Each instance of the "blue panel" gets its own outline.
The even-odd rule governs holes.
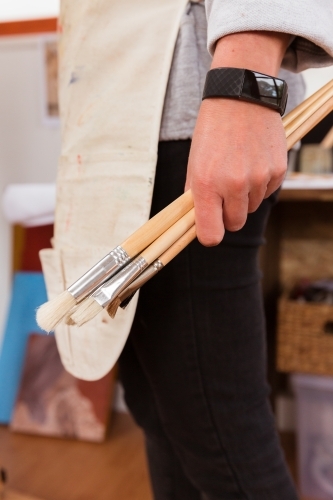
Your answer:
[[[43,333],[38,326],[35,319],[35,311],[42,303],[46,302],[47,298],[44,280],[42,273],[36,272],[17,272],[14,277],[12,294],[0,357],[0,423],[9,423],[19,387],[21,374],[24,361],[27,340],[30,333],[35,332]]]

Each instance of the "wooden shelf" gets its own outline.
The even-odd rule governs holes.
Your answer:
[[[333,189],[282,189],[279,194],[279,201],[314,201],[333,202]]]

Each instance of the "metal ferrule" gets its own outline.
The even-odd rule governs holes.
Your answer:
[[[135,279],[148,267],[148,264],[144,258],[138,257],[118,273],[106,283],[97,289],[92,295],[96,302],[103,307],[105,307],[111,302]]]
[[[122,302],[131,295],[132,295],[148,281],[160,271],[164,266],[160,260],[157,260],[152,264],[133,281],[124,291],[120,293],[118,297]]]
[[[103,258],[72,285],[68,289],[68,291],[78,302],[93,292],[99,286],[121,270],[130,260],[130,258],[126,251],[119,245]]]

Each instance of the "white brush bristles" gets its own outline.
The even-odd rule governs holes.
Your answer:
[[[88,297],[88,298],[84,300],[81,304],[79,304],[77,308],[71,316],[71,320],[76,324],[80,326],[92,319],[103,310],[103,307],[98,304],[92,297]]]
[[[53,331],[67,313],[76,305],[76,301],[74,297],[66,290],[60,294],[60,295],[49,301],[44,304],[37,309],[36,318],[38,324],[44,331],[48,332]]]

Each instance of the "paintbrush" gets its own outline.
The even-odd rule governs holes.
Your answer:
[[[37,323],[46,331],[51,331],[75,306],[92,292],[102,283],[118,272],[135,256],[144,248],[160,235],[193,206],[193,199],[190,189],[180,197],[141,227],[121,245],[113,250],[60,295],[40,307],[37,312]],[[282,119],[286,129],[291,126],[294,131],[288,142],[288,150],[298,141],[297,128],[303,123],[304,117],[300,122],[299,117],[311,107],[324,95],[329,99],[332,91],[333,82],[331,81]],[[288,134],[286,130],[287,139]]]
[[[123,269],[101,286],[91,295],[81,302],[71,316],[71,320],[76,324],[80,326],[93,318],[106,307],[133,281],[186,232],[194,225],[195,216],[193,208],[182,217],[149,246],[136,258]]]
[[[333,109],[333,80],[311,96],[299,106],[299,111],[294,110],[286,116],[283,120],[289,150],[308,132]],[[133,297],[138,289],[161,270],[164,266],[194,239],[195,235],[195,227],[193,227],[161,257],[135,280],[121,293],[111,302],[107,308],[108,314],[113,318],[115,317],[118,307],[125,308]],[[186,241],[188,232],[194,237],[189,238],[187,244]],[[327,135],[332,141],[332,130]],[[287,119],[290,114],[293,114],[293,120]],[[178,244],[179,251],[176,250]]]
[[[333,80],[331,80],[322,87],[312,94],[306,99],[292,110],[286,115],[282,119],[283,123],[285,127],[288,125],[307,108],[308,108],[314,103],[323,95],[332,90],[333,84]]]
[[[333,79],[298,106],[291,112],[287,116],[282,119],[286,134],[288,151],[290,149],[315,126],[326,116],[332,111],[333,89]]]
[[[311,106],[311,114],[309,117],[309,108],[302,113],[292,122],[286,128],[287,146],[289,150],[313,128],[324,118],[333,110],[333,95],[328,99],[319,107],[315,101]]]
[[[132,259],[168,229],[179,219],[189,211],[193,206],[193,199],[190,191],[187,191],[137,230],[119,246],[114,249],[88,271],[66,290],[57,297],[42,305],[37,311],[36,319],[40,327],[47,332],[52,331],[55,327],[76,305],[95,290],[103,283],[118,272]]]
[[[124,309],[129,303],[135,294],[142,286],[159,272],[190,243],[196,238],[196,229],[194,225],[182,236],[154,262],[137,278],[107,306],[106,310],[111,317],[114,318],[119,306]]]

